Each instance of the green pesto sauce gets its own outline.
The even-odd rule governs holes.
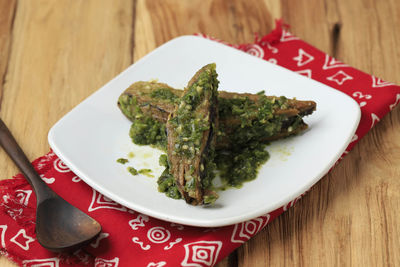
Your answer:
[[[217,74],[215,70],[215,64],[211,64],[199,74],[196,81],[192,83],[178,102],[178,107],[173,118],[169,120],[172,126],[173,126],[176,137],[174,152],[175,154],[189,158],[193,158],[199,151],[204,132],[210,129],[210,123],[209,114],[206,115],[201,112],[196,112],[196,109],[203,105],[207,104],[208,101],[212,101],[216,97],[218,85]]]
[[[128,159],[122,158],[120,158],[116,160],[118,163],[124,164],[128,162]]]
[[[177,103],[178,106],[172,117],[168,123],[174,130],[172,133],[175,139],[172,154],[189,159],[193,159],[199,155],[202,140],[206,131],[212,131],[214,122],[210,116],[215,116],[213,107],[216,107],[218,82],[215,64],[209,64],[196,74],[196,78],[186,89],[184,94]],[[209,204],[215,201],[218,196],[215,191],[211,181],[215,178],[214,168],[214,145],[207,147],[206,152],[201,155],[198,175],[200,176],[201,185],[198,178],[194,173],[198,171],[192,166],[189,172],[185,174],[185,184],[183,190],[187,193],[189,197],[196,197],[196,188],[202,188],[203,192],[203,204]]]
[[[240,188],[244,182],[250,181],[256,178],[260,166],[268,160],[269,154],[265,150],[266,144],[259,142],[263,137],[272,136],[281,130],[284,124],[290,123],[289,132],[295,129],[303,119],[299,116],[289,123],[286,116],[274,115],[273,109],[287,108],[287,101],[286,97],[268,98],[260,92],[260,98],[257,103],[246,97],[227,99],[219,98],[218,109],[220,119],[234,118],[240,120],[233,129],[231,124],[229,134],[225,130],[226,126],[220,123],[217,138],[229,138],[230,143],[235,145],[234,149],[211,151],[210,159],[215,156],[215,160],[204,160],[204,167],[206,176],[202,178],[203,188],[212,188],[212,183],[216,171],[220,175],[223,185],[219,190],[224,190],[230,187]],[[175,95],[167,88],[163,88],[153,91],[152,97],[163,99],[179,104],[177,116],[172,120],[179,135],[179,140],[176,152],[191,158],[199,147],[202,133],[209,128],[208,119],[200,118],[194,111],[204,94],[205,86],[217,86],[217,84],[210,84],[205,82],[205,77],[200,76],[199,81],[190,87],[187,94],[178,101],[179,97]],[[152,145],[166,152],[167,139],[165,125],[147,116],[143,115],[134,97],[121,95],[119,102],[121,109],[125,115],[133,121],[130,131],[130,136],[135,144],[144,145]],[[173,177],[169,172],[167,155],[163,154],[159,158],[160,165],[167,167],[158,179],[158,190],[165,193],[169,197],[176,199],[183,198],[178,190]],[[216,195],[204,195],[204,204],[215,202]],[[195,178],[186,184],[188,190],[195,187]],[[139,172],[130,166],[128,170],[135,176]]]
[[[261,95],[257,103],[251,100],[247,97],[241,97],[230,99],[219,99],[219,110],[220,122],[228,121],[229,125],[225,125],[224,123],[220,123],[219,127],[218,141],[222,141],[224,139],[228,139],[231,144],[243,145],[248,143],[248,142],[260,140],[274,135],[281,131],[282,127],[287,119],[287,115],[278,115],[274,114],[275,110],[287,108],[287,99],[284,97],[268,98],[264,95]],[[241,121],[239,123],[231,124],[228,118],[234,118]]]
[[[166,144],[167,140],[165,124],[160,123],[149,116],[144,115],[141,110],[137,102],[136,97],[125,95],[121,95],[118,102],[120,106],[121,110],[132,122],[129,134],[133,142],[134,143],[140,145],[152,145],[163,150],[167,149],[166,148]]]
[[[141,111],[136,98],[128,95],[123,94],[118,98],[118,103],[122,112],[126,116],[132,121],[141,117],[142,117],[142,111]]]
[[[287,125],[288,121],[287,116],[283,115],[274,115],[274,110],[284,109],[287,108],[287,99],[284,97],[266,98],[264,90],[257,93],[260,97],[256,103],[247,97],[239,97],[231,99],[218,98],[218,109],[220,121],[218,135],[218,142],[240,145],[243,145],[251,141],[258,140],[272,136],[281,131],[283,125]],[[158,99],[169,99],[171,102],[178,103],[179,97],[172,92],[169,88],[161,88],[152,92],[152,97]],[[190,123],[186,123],[186,129],[182,129],[187,136],[184,140],[196,140],[197,136],[194,134],[191,136],[189,130],[193,129]],[[188,144],[183,148],[190,150],[186,151],[179,146],[177,148],[178,151],[190,155],[190,151],[192,151],[196,148]],[[196,130],[201,131],[203,125],[201,119],[194,119]],[[187,110],[183,108],[181,112],[189,112],[193,109],[192,105],[187,108],[186,103],[180,103],[182,107],[186,106]],[[192,91],[189,98],[196,100],[196,91]],[[294,130],[297,125],[292,125],[291,130]],[[234,118],[234,123],[231,122]]]
[[[269,153],[265,149],[267,144],[261,144],[256,142],[252,142],[246,147],[237,149],[227,150],[221,150],[217,155],[215,160],[220,177],[223,185],[220,189],[223,190],[230,187],[241,188],[244,182],[254,180],[257,176],[259,167],[269,159]]]
[[[265,95],[265,90],[263,90],[256,93],[258,95]]]
[[[160,88],[153,90],[150,95],[150,97],[158,99],[166,100],[171,103],[175,103],[179,100],[179,96],[175,95],[169,88]]]
[[[170,174],[168,166],[158,179],[157,183],[159,192],[163,192],[164,193],[169,197],[175,199],[181,199],[182,197],[176,185],[174,178],[171,174]]]
[[[151,169],[141,169],[137,172],[140,174],[142,174],[149,177],[154,177],[154,175],[150,174],[152,171]]]
[[[169,167],[168,158],[166,154],[162,154],[159,158],[159,165],[165,167],[164,171],[158,179],[157,183],[159,192],[161,192],[165,193],[168,197],[176,199],[181,199],[182,197],[176,185],[174,178],[170,173],[169,171]]]
[[[166,150],[167,140],[165,125],[155,120],[148,116],[144,116],[134,120],[131,126],[129,134],[133,142],[134,143],[140,145],[152,145],[162,150]]]
[[[160,154],[159,161],[159,165],[162,166],[166,167],[170,166],[168,164],[168,156],[166,154],[162,154],[161,156]]]
[[[258,173],[259,167],[263,165],[269,158],[269,154],[265,149],[267,145],[255,142],[252,142],[248,147],[233,149],[235,150],[220,150],[216,152],[215,161],[207,161],[209,165],[204,166],[209,170],[208,173],[218,173],[222,182],[222,186],[219,187],[218,190],[225,190],[229,188],[241,188],[244,183],[255,179]],[[166,168],[158,180],[158,190],[164,193],[169,197],[176,199],[180,199],[181,197],[176,185],[173,177],[169,172],[167,155],[164,154],[160,156],[159,162],[161,166],[165,166]],[[203,188],[213,188],[212,182],[214,177],[213,175],[209,177],[206,177],[202,180]],[[217,197],[213,194],[204,195],[204,205],[215,201]],[[188,182],[187,187],[193,186],[194,185]]]
[[[128,167],[127,169],[130,174],[131,172],[131,174],[136,176],[136,175],[140,174],[150,177],[154,177],[154,175],[150,174],[152,171],[151,169],[140,169],[139,171],[133,167]]]
[[[129,172],[133,175],[138,175],[138,171],[134,168],[133,167],[129,167],[127,168],[128,172]]]
[[[259,100],[255,102],[246,97],[239,97],[231,99],[218,98],[219,126],[217,137],[217,144],[233,144],[242,146],[251,141],[258,141],[276,134],[280,132],[283,126],[292,125],[288,128],[289,132],[295,130],[302,120],[300,116],[294,123],[292,117],[290,122],[286,115],[274,115],[274,110],[287,108],[287,101],[286,97],[267,98],[261,90]],[[118,101],[122,111],[133,123],[131,131],[131,136],[135,136],[133,142],[141,145],[152,144],[163,150],[166,150],[166,140],[165,125],[156,121],[150,117],[144,115],[138,105],[135,97],[122,94]],[[194,90],[187,96],[189,104],[181,101],[182,109],[179,111],[185,114],[179,118],[174,118],[175,122],[183,120],[182,127],[177,126],[177,130],[182,132],[180,142],[177,146],[176,150],[189,156],[195,152],[196,147],[200,143],[197,139],[201,136],[200,132],[209,127],[204,121],[204,118],[199,118],[197,114],[193,114],[193,107],[200,94]],[[159,92],[154,93],[154,97],[171,97],[171,99],[180,99],[169,88],[161,88]]]

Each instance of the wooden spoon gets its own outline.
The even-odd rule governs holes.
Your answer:
[[[99,234],[101,230],[101,225],[95,220],[67,202],[49,188],[36,172],[24,153],[4,123],[0,118],[0,144],[18,167],[33,188],[37,198],[36,225],[36,236],[39,243],[48,250],[59,252],[66,252],[78,249],[78,248],[87,244]]]

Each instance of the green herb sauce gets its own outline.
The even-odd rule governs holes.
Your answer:
[[[166,100],[171,103],[176,103],[179,99],[179,97],[172,92],[169,88],[160,88],[153,90],[150,94],[150,96],[153,98],[164,100]]]
[[[261,140],[272,136],[280,132],[282,129],[283,124],[287,119],[287,115],[276,115],[273,111],[287,108],[287,99],[284,97],[269,99],[265,95],[261,95],[257,102],[252,101],[247,97],[242,97],[231,99],[219,99],[219,110],[220,122],[219,129],[218,142],[229,142],[227,143],[243,146],[249,142]],[[241,121],[239,123],[233,123],[227,118],[234,118]]]
[[[209,168],[209,172],[217,173],[220,177],[222,184],[217,190],[225,190],[229,188],[241,188],[245,182],[253,180],[257,177],[259,167],[269,160],[269,153],[265,149],[267,145],[255,142],[253,142],[247,147],[241,148],[237,148],[233,150],[220,150],[216,152],[215,161],[207,161],[210,163],[204,168]],[[164,193],[169,197],[180,200],[181,196],[174,181],[174,177],[169,173],[169,169],[167,155],[163,154],[159,159],[160,166],[165,166],[166,168],[158,180],[158,190]],[[202,180],[204,189],[205,188],[211,187],[214,176]],[[215,196],[211,194],[204,196],[204,204],[215,202]]]
[[[118,163],[124,164],[128,162],[128,159],[122,158],[120,158],[116,160]]]
[[[142,111],[141,111],[136,98],[128,95],[122,94],[119,98],[118,103],[122,112],[132,121],[141,117],[142,117]]]
[[[179,100],[176,104],[176,109],[167,122],[168,133],[171,137],[173,147],[168,147],[168,153],[175,165],[184,164],[190,168],[184,175],[185,182],[184,187],[181,191],[184,191],[189,197],[196,198],[200,187],[202,191],[202,196],[201,200],[205,205],[218,198],[211,181],[215,178],[214,168],[214,159],[215,155],[214,151],[215,141],[213,137],[217,112],[218,81],[215,64],[209,64],[201,69],[192,79]],[[202,146],[205,147],[204,151],[200,151]],[[190,165],[196,161],[196,165]]]
[[[250,181],[256,178],[260,166],[268,160],[270,154],[265,150],[266,144],[258,141],[265,137],[271,136],[279,132],[284,124],[290,123],[289,132],[295,129],[303,119],[299,116],[293,121],[288,122],[287,116],[274,114],[274,109],[287,109],[287,101],[286,97],[267,98],[261,90],[259,100],[255,102],[246,97],[241,97],[230,99],[218,98],[218,109],[220,121],[224,119],[233,118],[241,121],[236,126],[220,124],[217,136],[217,142],[222,142],[228,138],[230,144],[236,145],[224,150],[211,151],[211,158],[215,157],[215,160],[205,160],[203,168],[207,170],[206,175],[202,180],[203,189],[212,187],[212,182],[216,172],[220,175],[223,185],[219,190],[224,190],[230,187],[241,188],[244,182]],[[162,88],[152,91],[151,97],[168,101],[179,105],[176,117],[171,120],[180,136],[176,147],[175,152],[189,158],[193,157],[199,147],[203,131],[208,130],[209,125],[206,119],[200,117],[193,111],[199,103],[204,91],[204,86],[217,86],[204,82],[205,78],[200,77],[199,82],[192,85],[188,93],[181,99],[167,88]],[[133,122],[129,134],[135,144],[142,145],[152,145],[166,152],[167,140],[166,129],[165,125],[143,114],[138,105],[135,97],[122,95],[119,100],[120,107],[124,114]],[[169,172],[169,168],[167,155],[163,154],[159,158],[160,165],[167,167],[158,179],[158,190],[165,193],[169,197],[176,199],[183,198],[178,190],[173,177]],[[215,202],[215,195],[204,195],[204,204]],[[195,178],[186,184],[188,190],[195,185]],[[136,169],[129,166],[128,170],[134,175],[139,174]]]
[[[169,170],[168,166],[157,180],[158,186],[158,188],[159,192],[163,192],[164,193],[169,197],[175,199],[181,199],[182,197],[175,183],[174,177],[170,174]]]
[[[218,80],[216,79],[215,64],[214,64],[200,73],[196,81],[188,88],[183,96],[179,99],[178,108],[170,122],[174,128],[176,136],[176,140],[174,152],[178,155],[184,156],[188,158],[193,158],[195,154],[199,151],[204,132],[210,129],[210,118],[201,112],[195,112],[196,109],[201,108],[200,105],[214,105],[207,102],[217,98],[216,97],[218,85]]]
[[[128,172],[129,172],[133,175],[138,175],[138,171],[134,168],[133,167],[129,167],[127,168]]]
[[[169,171],[169,167],[168,158],[166,154],[162,154],[159,158],[159,165],[165,167],[165,169],[161,175],[158,179],[157,184],[158,182],[158,188],[159,192],[161,192],[165,193],[168,197],[176,199],[181,199],[182,197],[176,185],[174,178],[170,173]]]
[[[260,166],[266,162],[269,158],[269,153],[265,149],[267,145],[254,142],[247,145],[247,147],[243,148],[228,150],[223,150],[219,151],[215,160],[223,186],[219,189],[224,190],[227,188],[232,187],[238,188],[242,187],[244,182],[254,180],[257,176],[258,170]]]
[[[134,143],[140,145],[152,145],[162,150],[166,150],[167,139],[165,125],[155,120],[149,116],[144,115],[141,110],[137,102],[136,97],[125,95],[121,95],[118,102],[122,111],[132,122],[129,134],[133,142]]]
[[[270,136],[281,130],[282,124],[285,120],[284,116],[274,116],[273,108],[284,108],[287,101],[284,97],[273,99],[262,97],[257,103],[245,97],[230,99],[219,98],[219,118],[229,118],[234,117],[239,119],[240,123],[228,136],[224,129],[224,125],[219,124],[219,131],[217,135],[217,140],[222,137],[230,138],[230,142],[238,144],[233,148],[214,151],[215,161],[205,161],[204,169],[207,169],[206,176],[202,178],[203,188],[210,188],[216,172],[220,176],[223,186],[218,190],[224,190],[231,187],[240,188],[245,182],[253,180],[257,177],[258,168],[269,159],[269,153],[265,150],[266,144],[254,140],[263,136]],[[195,117],[192,110],[199,98],[200,89],[192,86],[192,92],[183,103],[179,113],[180,117],[175,122],[182,134],[181,141],[176,151],[190,157],[200,143],[201,132],[209,128],[204,121]],[[134,110],[135,115],[130,132],[130,136],[135,144],[142,145],[152,145],[166,152],[167,140],[165,125],[149,117],[142,114],[139,107],[135,107],[135,100],[131,100],[129,110]],[[163,154],[159,160],[161,166],[166,166],[165,170],[158,179],[158,190],[164,193],[169,197],[176,199],[183,198],[178,190],[173,177],[169,172],[167,155]],[[204,203],[212,203],[216,197],[212,195],[204,195]],[[164,94],[163,99],[170,96],[166,91],[171,92],[163,89],[153,95],[160,97]],[[194,180],[186,185],[188,190],[195,185]],[[301,121],[300,115],[297,124],[293,122],[292,127],[296,127]],[[176,97],[171,97],[171,101],[176,101]],[[186,105],[191,105],[187,110]]]
[[[242,146],[249,142],[263,140],[280,133],[285,125],[289,132],[296,131],[298,126],[302,126],[302,119],[299,115],[297,120],[293,121],[293,116],[289,116],[282,114],[280,115],[275,111],[288,108],[288,100],[284,97],[279,97],[271,98],[265,96],[264,91],[257,93],[259,97],[257,101],[253,101],[247,97],[239,96],[235,98],[218,98],[219,127],[217,135],[218,136],[217,145],[218,148],[231,146],[232,144]],[[150,117],[146,117],[142,112],[134,96],[126,95],[121,95],[119,102],[120,107],[123,113],[132,121],[139,119],[146,124],[151,120],[152,128],[150,138],[154,137],[154,132],[160,131],[159,143],[166,143],[161,140],[167,135],[162,133],[163,129],[158,130],[154,127],[162,127],[163,123],[159,123]],[[148,93],[144,93],[158,101],[164,102],[166,101],[176,104],[180,104],[188,110],[182,109],[182,112],[189,112],[193,110],[192,103],[188,105],[184,102],[179,103],[179,97],[173,89],[166,87],[156,88]],[[189,134],[190,129],[189,124],[185,124],[184,135],[189,135],[182,138],[182,148],[179,144],[178,150],[182,150],[185,140],[191,142],[195,141],[196,137]],[[201,119],[193,122],[197,130],[201,131],[201,127],[204,126]],[[188,154],[196,147],[186,144],[185,149],[189,149]],[[195,90],[191,96],[194,99],[189,99],[190,102],[196,102]],[[138,133],[148,129],[137,129]],[[142,143],[151,143],[153,142],[147,141]],[[291,125],[291,127],[286,126]]]
[[[162,154],[161,156],[160,154],[159,161],[159,165],[162,166],[166,167],[170,166],[168,164],[168,156],[166,154]]]
[[[141,169],[137,172],[140,174],[142,174],[149,177],[154,177],[154,175],[150,174],[152,171],[151,169]]]
[[[131,126],[129,134],[133,142],[134,143],[140,145],[152,145],[160,149],[164,150],[166,149],[167,139],[165,125],[147,116],[143,116],[140,118],[134,120]]]

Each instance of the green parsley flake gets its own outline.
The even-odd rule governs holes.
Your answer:
[[[138,171],[134,168],[132,167],[128,167],[127,170],[133,175],[138,175]]]
[[[151,169],[141,169],[137,172],[139,173],[149,177],[154,177],[154,175],[150,174],[152,171]]]
[[[127,163],[128,161],[129,160],[124,158],[121,158],[117,159],[117,162],[123,164]]]

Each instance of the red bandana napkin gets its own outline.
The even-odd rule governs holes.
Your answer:
[[[101,223],[103,230],[99,237],[84,250],[78,250],[71,256],[49,252],[40,246],[35,237],[35,210],[36,200],[31,188],[20,173],[12,179],[0,181],[0,252],[19,264],[25,266],[64,266],[69,265],[80,266],[84,265],[99,266],[145,266],[149,267],[174,266],[212,266],[257,233],[271,221],[296,203],[300,196],[278,209],[253,220],[219,228],[200,228],[184,226],[155,219],[128,209],[114,202],[100,194],[87,185],[68,168],[54,153],[50,153],[34,161],[33,165],[47,184],[68,201],[90,215]],[[278,23],[276,29],[253,44],[233,45],[238,49],[289,69],[342,91],[355,99],[361,107],[362,117],[357,131],[344,155],[388,112],[400,102],[400,87],[355,69],[331,57],[292,35]]]

